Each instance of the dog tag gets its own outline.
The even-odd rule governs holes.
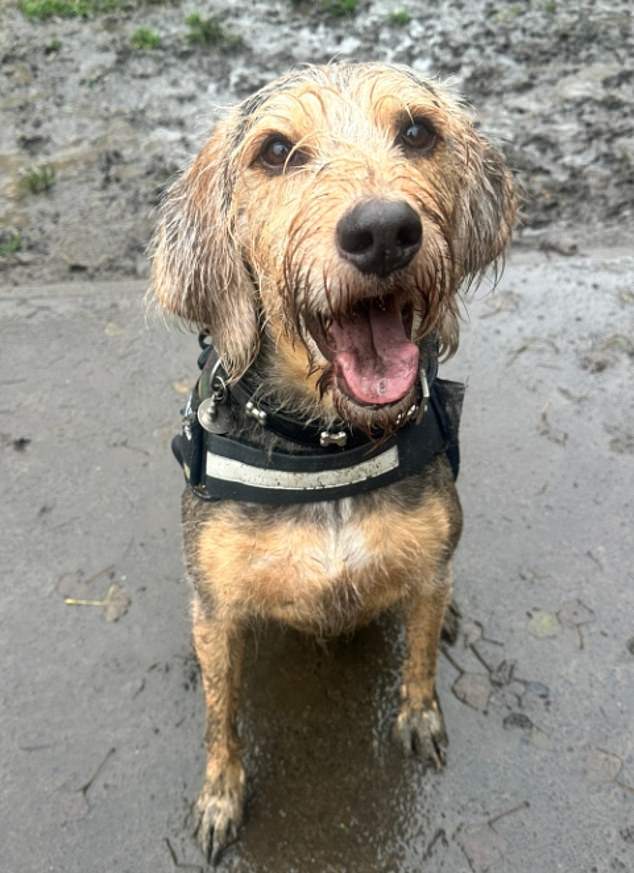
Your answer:
[[[231,418],[228,407],[222,403],[218,403],[212,396],[202,401],[199,406],[197,412],[198,420],[203,429],[210,433],[219,435],[225,434],[230,430]]]

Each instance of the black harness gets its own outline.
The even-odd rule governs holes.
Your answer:
[[[328,429],[318,422],[299,421],[270,407],[249,384],[248,373],[238,382],[229,386],[228,377],[215,350],[201,339],[202,352],[198,360],[201,374],[182,412],[182,433],[173,438],[172,449],[193,492],[202,499],[210,501],[228,500],[272,504],[288,504],[340,499],[367,492],[393,483],[420,472],[440,454],[445,454],[456,478],[459,470],[458,429],[464,391],[463,384],[437,378],[438,352],[436,338],[428,338],[421,346],[421,367],[417,401],[401,418],[399,429],[389,437],[379,433],[370,435],[352,428]],[[238,433],[241,429],[235,418],[236,407],[241,419],[293,446],[295,452],[261,446]]]

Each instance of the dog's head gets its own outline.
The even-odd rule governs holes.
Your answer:
[[[153,267],[154,292],[163,308],[208,331],[232,378],[237,378],[257,359],[260,376],[281,401],[315,415],[339,417],[361,426],[388,426],[413,402],[419,365],[418,343],[428,332],[437,331],[445,351],[452,352],[457,342],[456,294],[503,253],[517,212],[511,178],[501,156],[475,128],[471,114],[444,86],[421,79],[405,68],[371,64],[336,64],[303,69],[283,77],[241,103],[220,123],[198,156],[169,192],[155,240]]]

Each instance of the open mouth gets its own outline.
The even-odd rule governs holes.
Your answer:
[[[307,321],[307,326],[321,352],[332,365],[337,387],[357,404],[368,406],[383,406],[400,401],[409,393],[416,381],[419,364],[419,350],[411,340],[413,317],[413,307],[400,301],[393,295],[371,298],[360,301],[348,312],[333,319],[316,317]]]

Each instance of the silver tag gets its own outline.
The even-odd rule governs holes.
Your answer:
[[[230,430],[231,418],[228,408],[225,404],[219,404],[212,396],[202,401],[198,407],[197,414],[198,420],[203,429],[212,434],[225,434]]]

